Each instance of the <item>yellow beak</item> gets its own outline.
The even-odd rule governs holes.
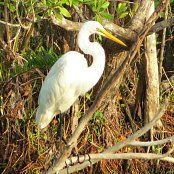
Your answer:
[[[117,38],[107,31],[106,30],[98,29],[97,30],[102,33],[105,37],[119,44],[127,47],[127,45],[123,42]]]

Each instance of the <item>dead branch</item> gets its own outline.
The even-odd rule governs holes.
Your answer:
[[[67,159],[66,161],[66,165],[73,165],[75,163],[80,163],[85,161],[96,160],[110,159],[114,160],[123,159],[145,159],[149,160],[156,159],[164,160],[162,159],[168,156],[172,153],[174,149],[172,149],[170,150],[165,154],[161,154],[147,153],[126,153],[110,154],[111,153],[103,154],[90,154],[86,155],[88,154],[78,157],[72,157],[71,159]],[[172,162],[173,164],[174,162],[174,158],[170,157],[173,159]],[[65,172],[59,172],[62,174]],[[84,164],[79,164],[82,165]],[[71,172],[70,170],[69,172]]]
[[[134,143],[131,144],[136,144],[134,140],[138,138],[148,131],[149,130],[155,125],[156,121],[160,119],[164,113],[166,109],[166,105],[164,105],[163,108],[161,108],[155,116],[153,120],[146,125],[138,131],[132,135],[124,141],[120,142],[108,149],[101,153],[104,154],[108,154],[108,153],[110,154],[115,152],[128,145],[130,145],[133,140]],[[100,160],[93,160],[91,159],[89,163],[89,160],[84,162],[83,165],[78,164],[74,166],[69,167],[69,172],[72,172],[80,170],[90,165],[90,163],[93,164],[98,162]],[[61,174],[65,172],[63,171],[67,169],[65,169],[59,171]],[[149,142],[148,145],[151,145]],[[169,138],[168,141],[170,141]],[[174,138],[173,136],[172,138]],[[165,142],[164,140],[163,142]],[[159,143],[161,143],[160,141]],[[137,143],[138,145],[138,142]],[[65,167],[65,164],[64,165]]]
[[[157,23],[152,27],[148,33],[148,35],[153,34],[151,33],[157,32],[164,29],[165,28],[169,27],[174,25],[174,18],[169,18],[171,19],[167,19]]]
[[[170,142],[174,141],[174,136],[170,136],[172,137],[168,137],[164,139],[155,141],[143,142],[136,141],[132,141],[127,145],[134,146],[154,146],[164,144],[168,142]]]
[[[159,77],[161,83],[162,75],[163,61],[164,57],[164,53],[166,38],[166,28],[163,29],[162,37],[161,46],[159,58]],[[166,21],[167,20],[168,14],[168,5],[166,5],[164,17]]]

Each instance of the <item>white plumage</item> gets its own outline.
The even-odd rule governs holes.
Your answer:
[[[40,128],[44,128],[50,123],[54,116],[60,113],[67,111],[80,95],[84,95],[88,91],[97,83],[103,72],[105,64],[105,56],[104,49],[96,42],[90,42],[88,37],[92,34],[96,33],[104,36],[122,45],[127,46],[123,42],[119,40],[106,31],[101,24],[95,21],[89,21],[84,23],[80,30],[78,37],[78,45],[82,51],[86,54],[92,55],[93,59],[93,63],[88,68],[87,62],[83,54],[73,51],[66,53],[60,58],[58,60],[52,67],[50,71],[46,77],[41,89],[39,96],[38,103],[39,104],[36,115],[36,121]]]

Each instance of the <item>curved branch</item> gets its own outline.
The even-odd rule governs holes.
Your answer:
[[[137,32],[134,31],[130,28],[123,28],[113,23],[113,22],[103,20],[102,24],[104,27],[104,28],[118,36],[122,38],[123,40],[132,41],[132,42],[137,40]],[[72,31],[79,31],[80,28],[83,23],[78,22],[74,22],[66,19],[64,18],[61,19],[63,20],[57,20],[53,14],[51,16],[51,22],[55,25],[64,28],[65,30]],[[174,25],[174,18],[172,18],[170,19],[164,20],[153,25],[147,34],[148,35],[153,34],[151,33],[157,32],[164,29],[164,28],[169,27]],[[17,24],[13,24],[17,26],[15,27],[20,26]],[[0,22],[4,22],[2,21],[0,21]],[[12,23],[11,25],[13,25]],[[4,23],[5,25],[5,22]]]
[[[157,23],[152,27],[148,33],[148,35],[153,34],[151,33],[157,32],[164,29],[165,28],[169,27],[174,25],[174,18],[170,18],[172,19],[167,19]]]
[[[174,136],[173,136],[160,140],[155,141],[143,142],[136,141],[132,141],[127,145],[134,146],[153,146],[163,144],[169,142],[174,141]]]
[[[171,155],[171,152],[166,156],[166,154],[162,154],[146,153],[123,153],[113,154],[109,153],[105,154],[91,154],[85,155],[78,157],[73,157],[69,159],[66,160],[66,165],[73,165],[75,163],[80,163],[84,161],[88,161],[88,164],[90,161],[97,160],[109,159],[113,160],[120,159],[118,160],[127,159],[146,159],[150,160],[155,159],[159,159],[161,160],[169,155],[170,153]],[[62,174],[64,173],[63,170],[59,173]],[[173,164],[174,162],[174,157],[173,159]],[[72,170],[68,171],[71,172],[71,171]],[[84,164],[79,164],[82,165]]]
[[[56,19],[56,18],[54,14],[52,12],[51,17],[50,19],[53,24],[65,29],[65,30],[72,31],[79,31],[80,27],[81,29],[82,23],[78,22],[74,22],[64,18],[63,16],[61,20]]]
[[[115,152],[126,146],[131,144],[131,143],[133,140],[138,138],[143,135],[143,134],[149,130],[155,125],[156,121],[160,119],[162,116],[164,114],[166,105],[165,104],[161,110],[159,110],[159,111],[151,122],[150,122],[145,126],[135,133],[125,140],[121,142],[120,142],[113,146],[101,153],[102,154],[104,155],[109,153],[110,154]],[[76,171],[81,170],[86,167],[90,165],[90,163],[93,164],[97,163],[100,160],[96,160],[97,159],[93,160],[90,160],[92,162],[86,161],[84,162],[83,165],[78,164],[74,166],[71,167],[71,170],[69,167],[69,172],[73,172]],[[65,169],[59,171],[61,174],[65,172],[64,171]],[[132,143],[132,144],[136,144],[134,143]],[[82,158],[81,160],[83,161]],[[65,162],[64,165],[65,167]],[[67,164],[67,161],[66,162]]]

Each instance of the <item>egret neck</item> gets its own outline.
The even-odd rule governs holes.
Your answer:
[[[89,37],[93,33],[88,30],[81,30],[78,35],[78,45],[82,51],[86,54],[87,54],[91,55],[93,59],[92,64],[88,67],[87,67],[85,71],[84,80],[87,79],[86,82],[86,89],[87,91],[91,89],[91,86],[93,86],[97,83],[101,76],[104,70],[105,64],[105,54],[104,50],[100,45],[99,43],[95,42],[90,42]]]

